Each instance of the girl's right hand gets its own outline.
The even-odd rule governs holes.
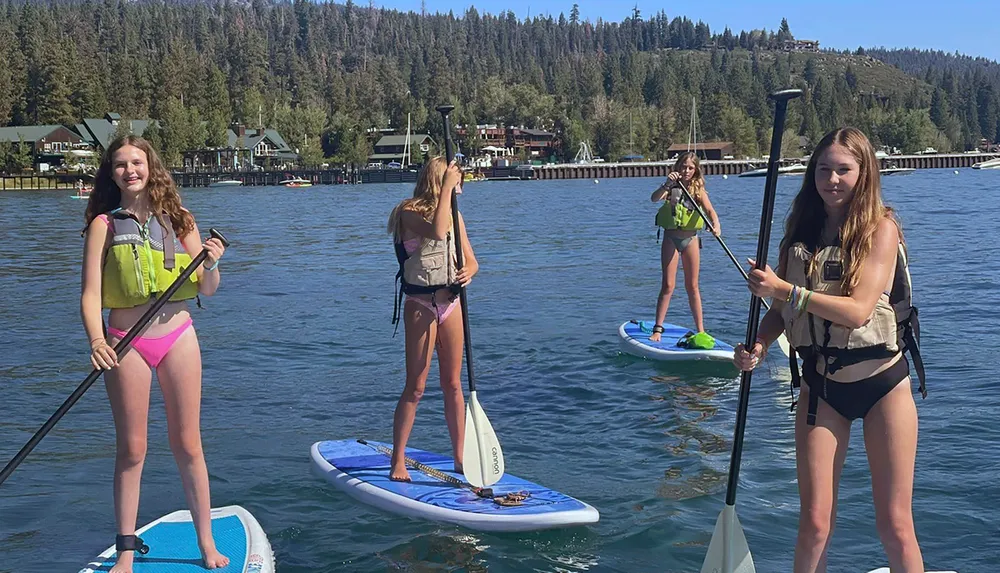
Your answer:
[[[752,352],[748,353],[744,344],[740,343],[736,348],[734,354],[734,363],[740,371],[749,371],[755,369],[763,359],[766,354],[766,350],[760,341],[756,341],[752,348]]]
[[[452,161],[449,165],[446,171],[443,182],[443,192],[451,192],[462,182],[462,174],[461,170],[455,161]]]
[[[109,370],[118,365],[118,359],[114,349],[104,340],[102,339],[92,344],[91,362],[95,369],[102,370]]]
[[[669,180],[674,182],[678,181],[681,177],[681,173],[675,171],[668,174],[668,178]]]

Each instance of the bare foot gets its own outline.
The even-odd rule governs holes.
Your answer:
[[[216,550],[214,546],[210,548],[202,550],[203,561],[206,569],[213,569],[226,567],[230,562],[229,558],[223,555]]]
[[[410,474],[404,464],[400,467],[393,466],[390,471],[390,480],[393,481],[406,482],[410,482],[411,480]]]
[[[110,571],[110,573],[132,573],[133,569],[134,551],[124,551],[118,554],[117,562]]]
[[[651,342],[659,342],[661,339],[661,333],[657,332],[654,332],[650,334],[649,339]]]
[[[455,473],[464,474],[464,466],[462,462],[460,461],[456,461],[454,465],[454,471]]]

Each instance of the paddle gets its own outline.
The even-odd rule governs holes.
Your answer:
[[[0,472],[0,483],[1,485],[44,437],[93,384],[104,370],[94,369],[90,374],[31,438]],[[114,347],[114,351],[117,356],[122,356],[133,340],[139,333],[170,299],[196,269],[208,257],[208,250],[202,250],[192,262],[150,307],[129,330],[124,338]],[[221,241],[223,245],[228,247],[229,242],[218,230],[210,229],[211,236]]]
[[[677,183],[688,200],[696,209],[710,231],[720,244],[736,267],[740,272],[745,280],[749,280],[748,274],[728,247],[720,235],[715,234],[715,230],[712,224],[703,211],[700,205],[696,202],[682,182],[678,179]],[[778,345],[783,353],[788,357],[790,350],[790,346],[784,333],[781,333],[777,340]],[[766,309],[771,310],[767,302],[762,300],[762,302]]]
[[[501,447],[496,435],[478,399],[475,383],[466,287],[460,287],[460,300],[463,322],[467,371],[470,394],[466,412],[465,435],[463,447],[463,468],[466,479],[475,487],[485,487],[493,484],[500,480],[504,473],[505,466]],[[449,117],[450,112],[454,109],[454,105],[442,105],[435,108],[441,113],[444,125],[446,154],[449,165],[455,156]],[[458,269],[462,269],[464,258],[461,241],[462,234],[460,224],[457,196],[452,195],[452,216],[455,228],[455,245]]]
[[[718,518],[701,571],[703,573],[754,573],[755,569],[746,538],[735,512],[735,501],[749,398],[752,371],[742,371],[733,446],[730,463],[725,507]],[[778,171],[778,164],[788,100],[801,96],[803,92],[799,89],[786,89],[771,94],[768,98],[776,100],[776,106],[758,241],[756,268],[763,269],[766,264]],[[756,337],[762,299],[752,294],[750,304],[745,347],[751,349]]]

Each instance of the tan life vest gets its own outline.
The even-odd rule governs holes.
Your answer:
[[[454,227],[448,231],[444,240],[422,238],[418,250],[409,255],[403,245],[399,223],[393,235],[394,245],[399,268],[395,278],[399,283],[399,289],[394,295],[395,301],[392,322],[397,328],[401,317],[402,301],[403,295],[433,294],[442,289],[449,289],[457,295],[460,290],[456,283],[457,277],[457,255],[453,233]]]
[[[860,328],[852,328],[819,318],[806,311],[799,311],[789,304],[785,305],[782,311],[786,334],[792,347],[800,350],[813,351],[833,360],[831,372],[840,366],[865,360],[893,356],[900,350],[897,334],[897,318],[888,293],[882,292],[868,320]],[[843,295],[841,281],[844,270],[840,247],[835,246],[824,247],[812,254],[803,243],[796,243],[789,249],[785,280],[795,285],[804,287],[814,292],[838,296]]]
[[[448,288],[454,284],[457,276],[457,260],[454,241],[450,230],[444,240],[439,240],[423,238],[417,251],[412,254],[407,255],[401,241],[396,241],[397,251],[402,250],[404,255],[401,261],[401,273],[402,291],[406,294],[424,294],[431,293],[442,288]]]

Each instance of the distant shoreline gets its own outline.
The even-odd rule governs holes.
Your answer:
[[[650,177],[665,177],[673,165],[674,160],[638,162],[598,162],[533,165],[529,168],[488,168],[479,170],[490,180],[536,181],[578,179],[600,179]],[[928,169],[967,169],[978,163],[1000,157],[997,153],[950,153],[946,154],[921,154],[880,157],[881,168]],[[246,186],[272,186],[271,178],[278,177],[279,173],[240,172],[198,173],[174,172],[173,177],[181,188],[200,188],[217,179],[239,179]],[[77,191],[73,183],[64,181],[66,174],[48,176],[30,175],[0,175],[0,191]],[[766,160],[728,160],[702,160],[701,165],[705,176],[737,176],[749,170],[767,168]],[[349,183],[342,169],[301,169],[281,171],[280,177],[286,177],[288,173],[308,179],[316,185],[340,185]],[[359,170],[357,183],[412,183],[417,175],[409,170],[379,170]],[[791,159],[785,158],[779,163],[783,166],[802,164],[805,158]],[[22,180],[31,180],[26,187]]]

